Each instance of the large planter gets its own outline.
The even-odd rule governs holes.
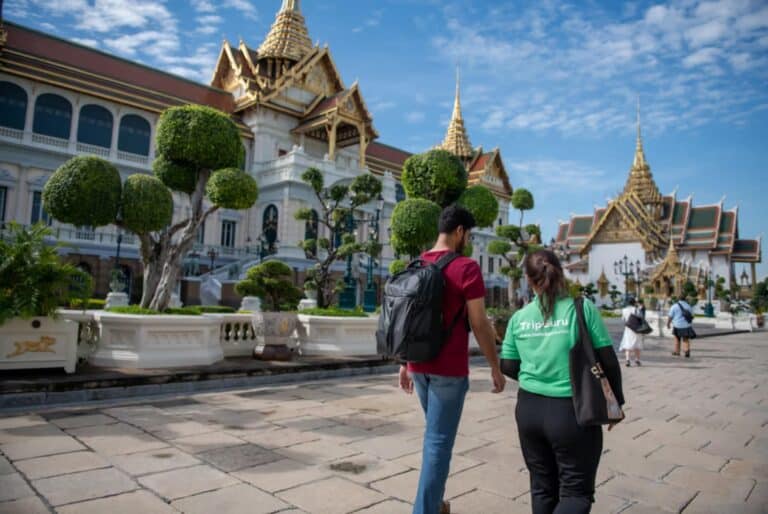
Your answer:
[[[77,360],[77,339],[78,323],[62,319],[55,320],[47,317],[40,317],[27,320],[16,318],[6,322],[0,328],[0,369],[6,370],[11,369],[64,368],[67,373],[74,373]]]
[[[298,319],[296,313],[290,312],[258,312],[253,314],[252,321],[257,341],[253,354],[255,358],[263,360],[276,360],[285,361],[292,359],[292,352],[290,346],[294,342]]]
[[[100,327],[101,335],[96,352],[91,355],[89,361],[96,366],[145,369],[152,368],[170,368],[212,364],[223,359],[223,354],[220,342],[220,320],[214,317],[205,316],[155,315],[135,315],[102,312],[93,313]]]
[[[377,349],[375,333],[378,323],[378,317],[335,317],[306,315],[298,313],[298,320],[300,324],[297,331],[298,346],[300,354],[306,356],[369,356],[377,354]]]

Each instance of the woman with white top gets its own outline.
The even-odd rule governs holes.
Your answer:
[[[635,332],[625,325],[629,320],[630,316],[635,315],[645,318],[645,308],[638,308],[637,304],[634,298],[628,299],[628,305],[623,308],[621,316],[625,324],[624,330],[619,349],[626,352],[626,366],[631,367],[631,357],[634,352],[635,358],[635,364],[641,367],[640,354],[643,348],[644,339],[644,335]]]

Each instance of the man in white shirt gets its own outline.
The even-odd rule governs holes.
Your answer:
[[[672,328],[675,339],[675,346],[672,355],[679,356],[680,352],[681,340],[685,358],[690,358],[690,339],[697,337],[692,327],[692,321],[688,320],[693,318],[693,308],[683,299],[677,300],[673,298],[671,300],[672,305],[668,314],[667,328]]]

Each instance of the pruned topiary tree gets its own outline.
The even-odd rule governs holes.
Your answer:
[[[413,155],[405,161],[401,178],[402,184],[408,198],[421,198],[434,202],[443,208],[457,201],[467,187],[468,177],[466,170],[462,162],[453,154],[445,150],[432,150],[425,153]]]
[[[143,266],[143,290],[141,306],[161,311],[167,308],[185,255],[193,246],[198,229],[212,213],[221,208],[243,210],[253,205],[259,195],[256,181],[243,170],[244,150],[238,128],[225,113],[199,104],[168,108],[160,117],[157,129],[157,157],[153,164],[154,175],[133,174],[122,185],[119,173],[113,165],[97,157],[74,157],[55,171],[43,190],[43,200],[48,212],[59,221],[80,226],[99,226],[113,224],[138,235]],[[185,195],[190,204],[190,216],[173,223],[173,191]]]
[[[533,209],[535,204],[533,196],[531,192],[523,188],[519,188],[514,191],[511,199],[511,203],[514,208],[520,211],[520,218],[519,227],[523,227],[523,222],[524,212]]]
[[[245,279],[236,284],[235,289],[242,296],[256,296],[262,300],[262,309],[267,312],[274,312],[295,310],[302,296],[302,291],[293,285],[293,270],[286,264],[276,260],[269,260],[249,269]]]
[[[381,244],[375,241],[357,242],[355,236],[349,233],[348,218],[356,209],[378,197],[382,189],[381,182],[371,174],[358,175],[349,185],[337,184],[326,189],[322,172],[315,168],[309,168],[303,172],[301,179],[314,191],[320,210],[317,214],[317,225],[324,227],[330,237],[319,237],[302,241],[300,245],[308,258],[315,261],[314,265],[307,270],[308,280],[317,286],[317,301],[320,308],[329,307],[337,288],[331,276],[331,267],[335,261],[344,259],[356,253],[365,252],[375,258],[381,253]],[[309,208],[298,209],[294,216],[296,220],[307,221],[314,220],[313,210]]]
[[[475,185],[466,189],[458,199],[457,204],[465,208],[471,212],[479,228],[492,226],[496,219],[499,213],[499,206],[498,201],[491,191],[486,187],[479,185]]]
[[[395,253],[399,255],[406,255],[414,258],[435,241],[438,235],[438,222],[441,211],[441,207],[433,201],[421,198],[413,198],[401,202],[396,205],[393,212],[391,222],[391,244]]]

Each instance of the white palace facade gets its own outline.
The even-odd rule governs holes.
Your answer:
[[[113,162],[124,178],[133,173],[151,173],[154,156],[154,139],[159,114],[167,107],[189,103],[209,105],[228,113],[239,127],[246,150],[246,170],[256,178],[260,191],[258,202],[248,211],[220,210],[206,222],[195,249],[187,259],[187,276],[180,286],[182,298],[191,303],[223,302],[236,305],[232,285],[247,269],[267,256],[282,260],[296,270],[297,284],[310,262],[297,244],[318,227],[294,220],[296,210],[313,206],[314,196],[299,177],[307,167],[316,167],[324,173],[326,185],[348,182],[361,173],[372,173],[382,180],[384,204],[380,239],[385,245],[383,258],[375,273],[377,282],[386,278],[386,267],[394,256],[386,243],[389,218],[396,203],[405,197],[398,180],[408,152],[376,141],[379,136],[359,83],[345,84],[328,48],[312,45],[298,0],[283,0],[272,27],[258,48],[224,42],[209,85],[203,85],[19,25],[0,21],[0,222],[17,221],[25,226],[42,220],[50,224],[56,239],[66,243],[67,258],[95,276],[96,294],[103,297],[108,291],[109,274],[116,264],[119,235],[114,227],[72,227],[48,218],[40,193],[52,172],[74,155],[93,154]],[[472,183],[487,185],[500,201],[498,224],[507,223],[512,189],[498,149],[488,152],[471,147],[463,121],[457,84],[455,108],[442,148],[452,151],[465,162]],[[474,244],[475,256],[483,267],[491,304],[506,302],[506,280],[500,273],[501,259],[485,254],[495,226],[479,231]],[[129,233],[121,236],[119,265],[129,278],[128,292],[135,301],[141,283],[137,241]],[[362,295],[367,259],[360,255],[354,268]],[[176,199],[176,217],[184,216],[187,208],[181,198]],[[361,223],[356,237],[367,239],[370,227]],[[360,216],[373,217],[376,205],[361,208]]]

